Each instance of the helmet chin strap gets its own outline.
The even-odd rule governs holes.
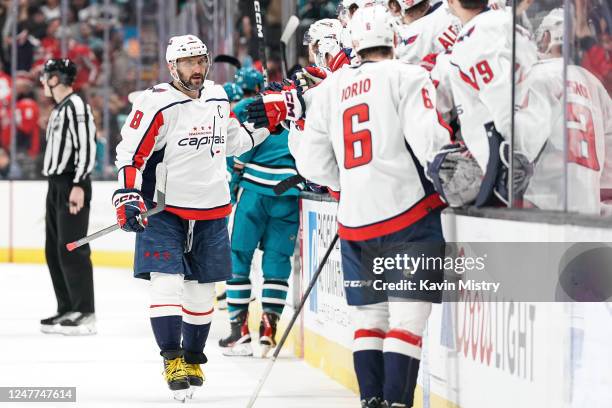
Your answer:
[[[185,90],[189,92],[197,91],[203,88],[204,81],[206,81],[207,76],[210,70],[210,66],[208,66],[206,71],[203,77],[202,86],[198,88],[195,88],[190,85],[188,81],[183,81],[180,77],[176,61],[173,61],[172,64],[174,69],[171,71],[171,75],[175,81],[177,81],[181,87]]]

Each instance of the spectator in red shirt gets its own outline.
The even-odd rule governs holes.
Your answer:
[[[91,85],[95,85],[99,70],[99,64],[95,55],[88,45],[77,42],[74,38],[70,38],[68,44],[68,58],[74,62],[77,66],[77,76],[72,86],[75,91],[79,91],[87,88]]]
[[[612,93],[612,39],[609,24],[602,16],[598,16],[601,12],[597,12],[597,6],[587,0],[576,0],[576,37],[578,41],[578,47],[581,52],[581,58],[580,65],[596,76],[602,83],[608,92]],[[591,28],[592,24],[595,33]]]
[[[16,104],[16,117],[18,148],[20,150],[27,150],[27,154],[34,160],[40,152],[40,129],[38,124],[40,113],[38,102],[34,98],[33,88],[34,84],[28,73],[21,72],[17,74],[16,83],[17,96],[18,100]]]
[[[10,103],[0,107],[0,146],[8,150],[11,148],[11,121],[13,117],[16,119],[17,142],[17,147],[18,151],[27,151],[27,155],[35,160],[40,152],[40,130],[38,123],[40,112],[38,104],[34,98],[33,89],[33,82],[27,72],[18,72],[16,79],[17,99],[16,106],[16,116],[11,115]]]
[[[37,56],[37,65],[42,65],[47,60],[53,58],[61,58],[61,43],[58,37],[58,32],[61,26],[61,22],[59,19],[55,19],[48,22],[46,33],[46,36],[41,40],[39,52]]]

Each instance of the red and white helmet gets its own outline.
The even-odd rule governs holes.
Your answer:
[[[190,35],[175,36],[169,39],[166,51],[166,59],[172,78],[180,83],[184,87],[189,90],[193,90],[189,86],[180,79],[177,69],[177,60],[181,58],[200,56],[205,56],[210,60],[209,54],[206,46],[197,36],[188,34]],[[210,65],[204,75],[204,79],[206,79]]]
[[[310,26],[308,31],[304,37],[304,44],[309,46],[312,50],[315,57],[315,63],[319,66],[327,67],[326,54],[330,54],[335,57],[342,47],[341,37],[342,38],[343,27],[339,20],[335,19],[323,19],[317,21]]]
[[[354,49],[358,52],[367,48],[380,47],[394,47],[395,29],[393,18],[386,8],[380,5],[373,5],[375,6],[360,8],[355,12],[349,26]]]
[[[553,46],[562,45],[564,40],[564,10],[561,8],[556,8],[549,12],[543,19],[535,34],[535,37],[538,49],[543,55],[548,54]],[[545,49],[545,44],[542,44],[547,31],[550,35],[550,40]]]
[[[206,46],[196,35],[183,35],[181,36],[175,36],[169,39],[166,51],[166,59],[167,63],[172,63],[181,58],[204,55],[208,56],[208,51]]]
[[[328,36],[332,36],[338,39],[342,30],[342,26],[339,20],[335,19],[330,19],[328,18],[319,20],[311,24],[307,32],[304,37],[304,45],[314,44],[324,38]]]

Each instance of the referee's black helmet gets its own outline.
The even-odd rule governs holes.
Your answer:
[[[42,74],[47,76],[49,78],[54,75],[57,75],[61,83],[65,85],[70,85],[74,82],[77,72],[77,68],[75,63],[69,59],[50,59],[45,62],[43,69]]]

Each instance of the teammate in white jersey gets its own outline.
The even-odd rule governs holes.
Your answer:
[[[449,11],[446,2],[440,2],[432,5],[429,0],[403,0],[399,2],[402,12],[402,23],[398,28],[399,40],[396,50],[397,57],[404,62],[419,63],[428,55],[443,53],[451,49],[456,40],[461,27],[460,20]]]
[[[374,273],[371,262],[376,258],[412,253],[417,242],[429,242],[418,247],[419,255],[440,256],[443,252],[443,239],[440,221],[440,210],[444,205],[424,175],[423,168],[438,149],[449,141],[449,133],[438,121],[434,86],[423,68],[393,60],[394,30],[390,15],[381,5],[357,9],[351,21],[351,33],[354,47],[362,59],[361,66],[341,68],[312,90],[314,103],[308,109],[303,138],[295,155],[297,168],[307,179],[340,191],[338,221],[347,303],[354,307],[355,317],[354,363],[363,407],[412,407],[421,350],[421,338],[433,301],[439,301],[439,292],[386,290],[363,284],[372,280],[395,282],[403,278],[402,270],[391,269]],[[441,270],[416,270],[414,278],[441,279]]]
[[[522,95],[519,99],[522,108],[516,114],[517,136],[531,160],[536,160],[535,171],[525,195],[526,205],[549,210],[564,210],[564,194],[567,194],[567,207],[569,211],[598,215],[610,213],[610,207],[601,205],[602,190],[610,188],[612,161],[612,100],[600,81],[586,69],[576,65],[568,65],[566,85],[567,105],[564,109],[564,68],[562,54],[564,31],[564,9],[554,9],[544,18],[536,33],[536,38],[541,59],[530,71],[526,79]],[[567,151],[567,192],[564,187],[565,180],[564,151]],[[564,134],[564,111],[567,115],[566,133]],[[565,134],[568,138],[564,144]]]
[[[208,50],[204,43],[194,35],[171,37],[166,52],[166,58],[173,81],[156,85],[141,94],[134,102],[132,110],[121,132],[123,139],[117,147],[117,161],[119,188],[113,195],[113,202],[117,210],[117,220],[123,230],[137,232],[134,269],[135,277],[151,280],[150,316],[154,335],[164,360],[165,378],[176,399],[182,400],[190,396],[194,388],[202,385],[204,378],[200,365],[208,361],[203,351],[209,333],[213,310],[214,282],[227,280],[231,277],[230,248],[226,219],[231,210],[229,187],[225,175],[226,155],[240,155],[262,142],[270,133],[265,129],[248,129],[232,117],[229,100],[222,86],[206,80],[210,65]],[[153,205],[155,182],[155,166],[161,162],[166,163],[167,171],[166,209],[147,220],[140,217],[147,207]]]
[[[462,138],[484,174],[481,193],[476,201],[477,205],[487,204],[493,196],[494,184],[499,183],[500,163],[504,161],[499,156],[500,144],[510,138],[512,109],[511,104],[513,88],[510,79],[514,67],[517,85],[523,80],[526,73],[537,59],[535,46],[521,27],[516,27],[517,52],[516,65],[512,67],[512,15],[504,10],[491,10],[487,8],[488,0],[448,0],[449,9],[461,20],[462,28],[450,54],[450,63],[453,68],[449,78],[453,96],[460,121]]]
[[[277,91],[266,91],[263,96],[248,107],[248,117],[257,126],[273,128],[283,121],[287,121],[290,128],[289,141],[289,148],[292,153],[298,149],[303,127],[305,112],[312,103],[312,92],[306,92],[317,86],[333,71],[350,64],[350,60],[335,58],[340,54],[346,55],[352,53],[351,48],[345,48],[348,44],[342,42],[343,27],[337,19],[321,19],[311,25],[304,38],[304,43],[309,47],[309,62],[314,63],[300,71],[290,80],[286,80],[290,85],[277,84],[275,88],[283,90]]]
[[[450,12],[446,1],[434,3],[429,0],[402,0],[397,3],[403,23],[398,26],[398,43],[396,49],[396,56],[401,60],[409,63],[420,64],[431,71],[431,77],[436,87],[438,98],[437,108],[446,122],[451,123],[456,120],[457,116],[448,77],[451,71],[449,60],[449,54],[461,28],[461,24],[457,17]],[[459,126],[454,126],[456,131]]]
[[[339,20],[333,19],[323,19],[317,21],[310,26],[308,31],[304,38],[305,45],[308,45],[310,62],[314,64],[297,73],[295,83],[301,90],[305,111],[312,103],[312,92],[305,92],[316,86],[322,81],[332,72],[330,67],[335,56],[342,50],[343,46],[341,40],[343,28]],[[289,135],[289,148],[292,154],[299,149],[299,142],[302,138],[301,135],[303,128],[303,117],[296,120],[289,121],[290,132]]]

